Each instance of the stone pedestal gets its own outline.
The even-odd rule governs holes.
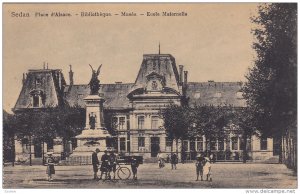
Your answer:
[[[84,100],[86,104],[86,123],[85,127],[80,135],[76,136],[77,142],[77,148],[75,149],[70,157],[70,159],[74,158],[81,161],[88,160],[88,161],[82,163],[91,163],[91,157],[92,153],[97,147],[102,152],[107,149],[106,142],[111,137],[105,127],[103,113],[103,104],[104,100],[101,96],[97,95],[88,95]]]

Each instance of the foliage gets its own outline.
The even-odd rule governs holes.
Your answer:
[[[161,111],[161,115],[164,121],[164,127],[166,131],[167,136],[171,139],[175,139],[176,140],[188,137],[188,132],[190,125],[191,121],[190,118],[190,108],[176,105],[171,104],[171,106]]]
[[[72,107],[66,106],[62,107],[56,107],[54,108],[50,107],[43,109],[28,109],[25,111],[19,112],[15,115],[16,119],[17,133],[17,138],[22,139],[26,136],[33,136],[36,141],[48,141],[52,139],[57,136],[63,137],[66,141],[67,140],[79,134],[84,126],[85,122],[85,110],[78,107]]]
[[[247,81],[243,89],[244,97],[247,101],[249,107],[251,107],[256,114],[257,121],[256,126],[261,132],[267,136],[275,136],[280,137],[284,134],[285,130],[295,124],[297,113],[297,3],[273,3],[271,4],[263,4],[259,6],[258,16],[252,18],[252,22],[258,26],[252,31],[257,40],[253,45],[257,55],[254,67],[250,69],[249,73],[246,77]]]

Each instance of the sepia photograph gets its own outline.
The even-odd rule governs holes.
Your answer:
[[[126,3],[2,3],[2,121],[3,125],[2,138],[2,189],[6,189],[6,193],[13,192],[17,189],[208,189],[246,189],[246,193],[277,193],[294,193],[298,187],[297,168],[297,52],[298,14],[297,3],[224,3]]]

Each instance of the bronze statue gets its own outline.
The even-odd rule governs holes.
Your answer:
[[[97,72],[93,69],[93,68],[89,63],[90,68],[91,66],[92,72],[92,77],[89,83],[90,89],[91,90],[90,94],[93,95],[98,95],[98,91],[100,86],[100,82],[98,78],[102,64],[98,67]]]

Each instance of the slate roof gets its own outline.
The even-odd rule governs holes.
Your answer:
[[[15,105],[14,110],[17,110],[27,108],[31,108],[32,106],[31,92],[35,91],[40,91],[44,93],[45,95],[45,100],[44,105],[45,107],[50,106],[59,106],[63,99],[61,97],[62,92],[66,83],[64,79],[64,77],[60,69],[35,69],[33,70],[29,70],[27,74],[27,77],[21,91],[19,95],[19,97]],[[37,84],[37,80],[39,80],[39,84]]]
[[[189,97],[189,104],[190,106],[201,105],[213,105],[215,106],[222,105],[220,106],[229,105],[236,107],[244,107],[246,106],[246,102],[242,97],[241,89],[242,87],[242,83],[240,82],[188,82],[187,87],[187,97]]]
[[[138,74],[134,85],[132,89],[133,90],[135,90],[141,88],[145,88],[148,81],[147,79],[148,75],[155,73],[163,77],[164,78],[165,86],[166,87],[173,89],[178,92],[179,92],[178,82],[179,78],[178,70],[177,69],[175,59],[172,55],[168,54],[147,54],[143,55],[143,60]]]
[[[127,95],[131,89],[134,84],[132,83],[127,83],[125,84],[119,83],[117,84],[102,84],[101,83],[99,92],[104,94],[104,100],[105,98],[104,106],[105,108],[116,109],[126,109],[131,108],[131,106],[127,97]],[[74,85],[70,86],[66,86],[65,91],[65,99],[67,103],[71,106],[74,106],[85,107],[85,104],[83,99],[89,95],[90,91],[90,89],[88,85]]]
[[[242,84],[239,82],[188,82],[187,89],[187,97],[189,97],[189,102],[190,106],[201,105],[213,105],[218,106],[231,105],[235,107],[245,107],[245,101],[242,97],[240,91]],[[105,108],[116,109],[127,109],[131,108],[130,102],[127,95],[131,90],[134,85],[133,83],[125,83],[121,84],[101,84],[99,92],[104,93],[104,100],[105,98],[104,106]],[[81,107],[85,107],[84,98],[89,95],[90,89],[88,85],[74,85],[72,86],[66,86],[65,91],[65,99],[69,105],[73,106],[77,105]]]

